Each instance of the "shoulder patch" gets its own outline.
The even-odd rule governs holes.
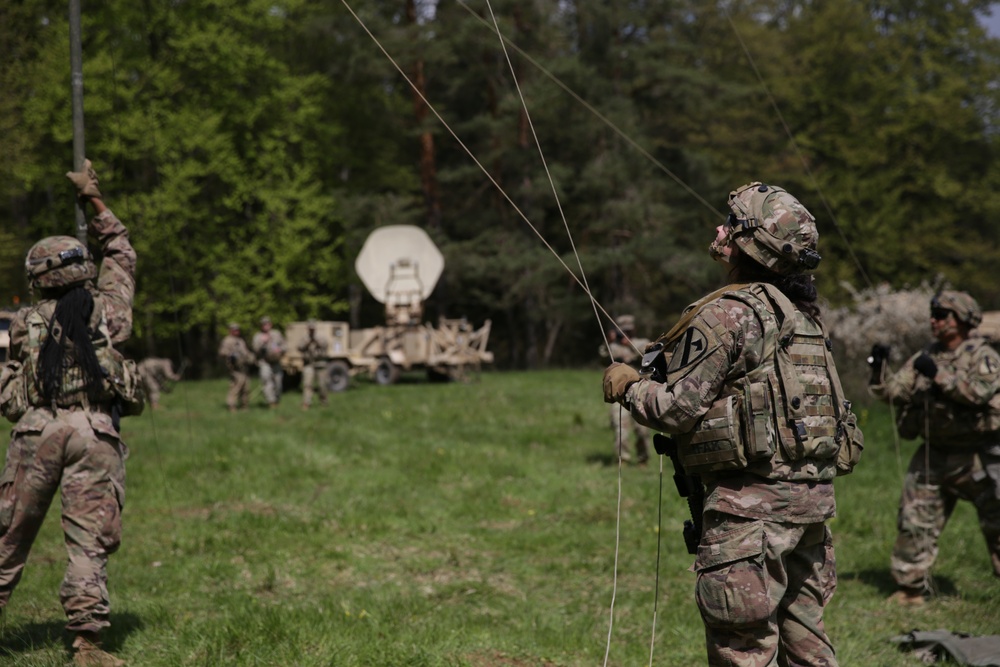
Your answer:
[[[707,336],[695,326],[690,326],[681,336],[674,349],[667,372],[672,372],[692,364],[702,358],[708,351],[709,346]]]
[[[979,374],[984,375],[994,375],[1000,368],[1000,363],[991,355],[984,355],[980,362],[978,370]]]

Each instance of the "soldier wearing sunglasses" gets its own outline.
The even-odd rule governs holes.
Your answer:
[[[984,338],[969,335],[982,320],[982,311],[974,299],[964,292],[942,291],[931,300],[930,328],[935,341],[909,359],[897,373],[889,375],[886,370],[889,347],[876,344],[870,357],[872,394],[897,406],[897,425],[901,436],[924,440],[912,458],[904,481],[898,519],[898,534],[891,560],[891,572],[900,589],[889,599],[904,605],[921,605],[933,590],[931,570],[937,556],[939,538],[959,499],[974,503],[991,558],[994,574],[1000,577],[1000,394],[1000,356]]]

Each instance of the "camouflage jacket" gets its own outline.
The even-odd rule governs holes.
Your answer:
[[[927,435],[931,446],[956,447],[973,447],[996,443],[1000,431],[1000,354],[982,338],[969,338],[953,350],[947,350],[935,342],[906,361],[897,373],[870,387],[873,395],[898,407],[897,422],[901,435],[909,439]],[[914,359],[926,352],[935,362],[939,370],[933,379],[918,373],[913,366]]]
[[[94,306],[88,325],[97,357],[104,373],[97,396],[88,393],[84,383],[82,369],[74,360],[72,349],[68,351],[58,396],[43,398],[37,374],[39,354],[49,335],[58,299],[46,298],[31,306],[19,310],[10,326],[11,346],[11,359],[23,364],[24,408],[78,406],[107,408],[121,398],[127,405],[122,414],[139,414],[142,409],[141,391],[137,391],[135,362],[126,361],[113,346],[128,339],[132,329],[132,308],[135,290],[136,254],[129,241],[127,229],[109,209],[91,219],[89,231],[101,244],[102,260],[96,280],[83,284],[93,297]]]
[[[718,401],[742,392],[749,377],[773,376],[780,327],[772,305],[763,298],[764,287],[753,284],[726,292],[698,306],[679,339],[668,362],[665,383],[643,378],[632,385],[626,393],[626,402],[637,421],[656,430],[675,435],[690,434]],[[803,523],[821,521],[835,514],[832,480],[837,474],[837,458],[797,458],[788,451],[784,435],[789,409],[782,404],[780,387],[772,387],[768,402],[767,438],[776,443],[770,458],[753,462],[746,469],[702,474],[707,487],[706,508],[752,518],[768,518]],[[796,329],[823,331],[809,317],[795,310]]]
[[[256,332],[253,337],[251,346],[258,360],[270,363],[279,363],[286,349],[286,346],[284,338],[281,332],[276,329],[271,329],[271,331],[266,333],[262,331]]]
[[[327,338],[319,334],[315,334],[309,337],[297,347],[299,351],[302,355],[304,364],[311,365],[324,361],[327,355],[328,345]]]
[[[229,371],[244,371],[248,365],[254,362],[254,357],[243,338],[231,334],[224,337],[220,344],[218,355],[226,364]]]

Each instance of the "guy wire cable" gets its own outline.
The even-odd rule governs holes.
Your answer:
[[[874,289],[874,285],[857,256],[851,244],[841,228],[831,207],[791,131],[760,71],[736,24],[733,20],[725,3],[722,3],[721,7],[741,46],[747,59],[789,139],[793,148],[823,205],[834,227],[848,251],[860,275],[869,288]]]
[[[347,0],[341,0],[343,5],[413,90],[449,133],[505,199],[551,253],[565,270],[593,301],[596,306],[611,322],[615,321],[604,307],[594,298],[589,289],[559,255],[557,251],[552,247],[541,233],[496,180],[475,156],[472,152],[424,95],[357,14]]]
[[[589,293],[589,284],[567,220],[552,176],[513,65],[505,45],[505,40],[501,31],[490,1],[486,0],[490,15],[524,112],[553,194],[561,218],[579,268],[580,274]],[[624,423],[622,417],[624,406],[619,405],[618,431],[616,440],[618,459],[616,520],[612,592],[609,615],[609,624],[604,663],[606,667],[609,659],[614,623],[614,611],[617,589],[617,577],[620,547],[622,484]],[[654,590],[654,605],[650,651],[650,665],[655,642],[655,633],[657,609],[660,548],[659,532],[657,532],[656,580],[657,584]],[[596,300],[590,296],[596,320],[603,337],[604,330],[596,305]],[[609,340],[605,338],[610,359],[615,362]],[[661,455],[660,460],[660,488],[662,492],[662,472],[663,468]],[[662,501],[658,506],[658,514],[662,516]],[[638,354],[638,348],[627,338]]]
[[[725,219],[727,214],[721,212],[666,166],[652,155],[596,108],[585,100],[554,74],[507,37],[501,36],[502,41],[509,46],[552,81],[642,155],[655,166],[673,180],[682,188],[718,217]],[[468,12],[485,26],[489,27],[489,23],[462,0],[455,0],[457,4]]]
[[[504,39],[492,7],[490,0],[486,0],[490,15],[517,92],[549,183],[562,221],[579,268],[582,279],[589,290],[585,272],[571,232],[553,179],[546,160],[514,68],[504,43]],[[606,667],[610,651],[614,621],[614,608],[617,590],[617,576],[620,547],[623,454],[622,450],[623,422],[622,418],[623,406],[619,405],[618,432],[616,436],[618,447],[616,524],[613,566],[613,579],[609,618],[609,624],[604,663]],[[604,329],[597,311],[595,299],[592,295],[590,299],[601,334],[604,336]],[[615,361],[609,340],[605,338],[610,360]]]

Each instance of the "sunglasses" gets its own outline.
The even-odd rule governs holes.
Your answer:
[[[947,309],[941,308],[932,308],[930,315],[931,319],[938,320],[943,320],[948,318],[952,313],[952,311]]]

